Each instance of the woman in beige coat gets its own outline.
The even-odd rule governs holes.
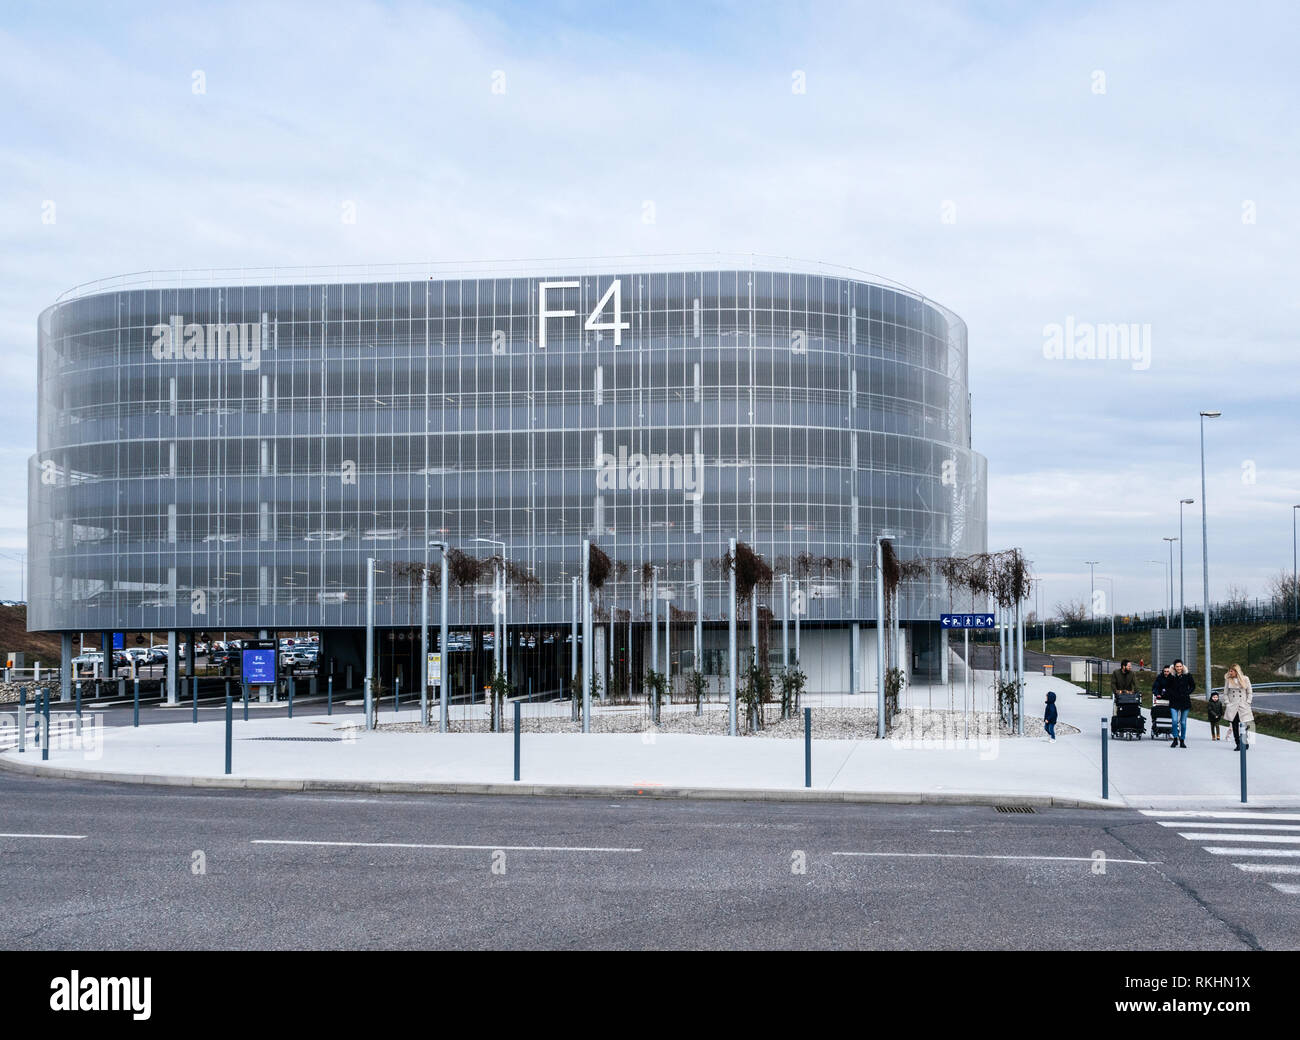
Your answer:
[[[1228,670],[1225,676],[1224,701],[1224,720],[1231,723],[1234,739],[1236,746],[1234,750],[1241,751],[1241,726],[1247,726],[1254,721],[1251,705],[1253,696],[1250,680],[1242,671],[1239,665],[1234,664]]]

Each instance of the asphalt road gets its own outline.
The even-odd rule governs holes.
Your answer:
[[[1222,822],[1152,818],[1132,811],[1041,810],[1031,815],[1000,814],[992,807],[845,806],[692,801],[428,796],[358,796],[189,791],[0,776],[0,948],[208,949],[553,948],[1207,949],[1295,948],[1300,942],[1300,885],[1273,887],[1299,878],[1273,872],[1300,862],[1284,855],[1300,844],[1258,844],[1223,856],[1208,851],[1212,841],[1265,842],[1257,830],[1218,831],[1198,840],[1181,836]],[[1256,849],[1261,873],[1245,873],[1233,864]]]

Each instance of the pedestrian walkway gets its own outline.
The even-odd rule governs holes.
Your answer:
[[[1246,874],[1263,879],[1274,889],[1286,895],[1300,896],[1300,813],[1284,813],[1264,811],[1215,811],[1195,810],[1173,811],[1145,810],[1143,814],[1156,818],[1162,827],[1177,828],[1180,837],[1201,845],[1211,855],[1232,857],[1234,867]]]

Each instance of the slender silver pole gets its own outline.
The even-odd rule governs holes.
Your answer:
[[[885,739],[885,630],[884,583],[882,538],[877,538],[876,566],[877,606],[876,630],[877,638],[876,656],[877,660],[877,698],[878,720],[877,733],[878,739]]]
[[[801,657],[801,623],[802,609],[795,611],[795,635],[794,658],[796,666],[800,665]],[[802,608],[799,582],[795,580],[794,587],[795,599],[799,601]]]
[[[1179,604],[1180,626],[1180,657],[1185,661],[1187,654],[1185,617],[1184,576],[1184,531],[1183,508],[1184,502],[1180,501],[1179,519],[1180,523],[1179,550]]]
[[[421,676],[420,683],[420,725],[428,725],[428,667],[429,645],[429,624],[428,613],[429,573],[426,565],[421,572],[421,654],[418,669]]]
[[[365,718],[365,729],[373,729],[372,720],[373,685],[374,681],[374,630],[375,558],[367,558],[367,602],[366,625],[365,682],[364,704]]]
[[[582,543],[582,573],[581,577],[582,593],[582,667],[581,672],[583,713],[582,730],[585,734],[590,732],[590,715],[591,709],[590,694],[592,666],[591,611],[589,577],[590,543],[584,539]]]
[[[1202,514],[1203,566],[1204,636],[1204,657],[1205,665],[1203,682],[1207,695],[1213,684],[1211,660],[1210,606],[1208,576],[1208,532],[1206,490],[1205,444],[1204,431],[1205,413],[1201,413],[1200,420],[1201,460],[1202,494],[1201,498]]]
[[[658,566],[652,566],[652,594],[651,633],[652,645],[650,670],[657,672],[659,668],[659,662],[658,649],[659,645],[658,630]]]
[[[782,670],[789,668],[789,574],[781,574],[782,596]]]
[[[447,545],[441,546],[440,623],[439,653],[440,659],[440,732],[446,733],[448,726],[448,715],[450,672],[450,659],[448,643],[448,584],[449,578],[447,553]]]
[[[736,540],[732,537],[729,541],[729,552],[732,565],[729,569],[728,646],[729,731],[729,735],[737,736],[737,624],[736,579],[735,572]]]
[[[579,596],[578,587],[580,578],[574,577],[571,581],[571,678],[577,679],[578,673],[578,652],[579,640],[578,636]]]

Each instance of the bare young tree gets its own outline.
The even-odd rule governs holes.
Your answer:
[[[1088,619],[1087,604],[1082,600],[1077,599],[1057,603],[1054,608],[1061,621],[1067,623],[1082,623]]]

